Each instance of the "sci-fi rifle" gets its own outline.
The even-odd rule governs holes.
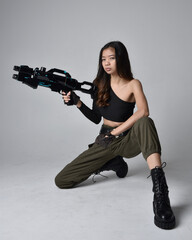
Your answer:
[[[45,67],[37,68],[33,69],[26,65],[22,65],[20,66],[14,66],[13,70],[18,72],[18,74],[13,74],[13,79],[20,81],[25,84],[33,88],[33,89],[37,89],[38,86],[41,86],[49,88],[53,91],[60,93],[60,95],[63,90],[66,93],[70,92],[68,91],[73,91],[78,90],[84,93],[90,94],[93,99],[93,96],[95,91],[95,87],[92,83],[85,81],[81,83],[71,77],[71,75],[67,72],[66,71],[55,68],[51,69],[47,71]],[[67,104],[68,105],[73,105],[73,103],[71,99]]]

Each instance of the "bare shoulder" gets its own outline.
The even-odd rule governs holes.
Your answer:
[[[134,79],[130,81],[130,85],[133,91],[138,90],[142,90],[142,85],[140,81],[141,80],[135,79]]]

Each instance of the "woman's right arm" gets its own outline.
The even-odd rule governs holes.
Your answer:
[[[94,98],[93,101],[92,109],[91,109],[82,102],[78,96],[77,95],[78,100],[75,105],[77,106],[77,107],[88,119],[96,124],[99,124],[101,120],[101,115],[98,108],[97,107]],[[63,99],[65,102],[66,104],[71,98],[71,92],[70,92],[66,95],[63,91]]]
[[[96,124],[99,124],[101,120],[101,115],[98,109],[95,105],[94,100],[93,103],[92,109],[91,109],[84,104],[84,103],[80,101],[82,103],[79,103],[80,107],[77,106],[78,109],[90,120]]]

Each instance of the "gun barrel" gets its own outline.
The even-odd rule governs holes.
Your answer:
[[[13,70],[15,71],[19,71],[20,69],[20,67],[18,66],[14,66]]]
[[[18,74],[13,74],[12,78],[18,80]]]

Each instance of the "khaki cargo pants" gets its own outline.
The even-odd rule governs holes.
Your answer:
[[[60,188],[71,188],[80,183],[86,180],[87,178],[98,170],[107,162],[118,155],[127,158],[131,158],[136,156],[141,153],[146,160],[151,154],[156,153],[161,154],[161,148],[157,132],[154,123],[152,119],[148,117],[143,117],[136,122],[129,131],[126,136],[119,137],[114,140],[107,148],[100,147],[98,144],[94,144],[88,149],[81,154],[69,164],[65,166],[63,170],[56,176],[55,181],[56,185]]]

